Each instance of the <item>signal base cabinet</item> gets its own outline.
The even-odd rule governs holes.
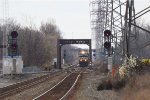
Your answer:
[[[2,72],[3,70],[3,74],[22,74],[23,64],[22,57],[20,56],[16,56],[12,58],[13,57],[6,56],[8,57],[4,57],[3,60],[3,64],[2,62],[3,68]]]

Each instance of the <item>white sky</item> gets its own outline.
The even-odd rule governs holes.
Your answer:
[[[42,20],[43,21],[45,22],[52,19],[55,20],[56,23],[62,32],[65,39],[66,38],[91,38],[90,19],[90,10],[89,4],[90,0],[7,0],[9,1],[8,6],[9,4],[9,17],[14,18],[16,21],[22,25],[34,25],[38,28],[40,24]],[[148,6],[150,6],[150,0],[135,0],[135,4],[136,12],[140,11],[141,10]],[[5,0],[0,0],[0,19],[4,18],[3,17],[2,9],[3,8],[2,3]],[[146,20],[150,19],[150,11],[149,14],[144,15],[147,17],[143,20],[148,21]],[[121,0],[124,1],[126,0]]]
[[[56,23],[60,30],[62,31],[64,38],[91,38],[90,25],[90,21],[89,0],[8,0],[9,2],[9,17],[11,17],[17,20],[17,22],[23,24],[27,25],[31,25],[40,26],[41,22],[42,21],[46,22],[47,21],[53,19]],[[1,18],[1,14],[0,16]],[[1,7],[2,9],[2,6]]]

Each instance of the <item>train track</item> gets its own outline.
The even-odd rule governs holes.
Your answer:
[[[27,89],[32,87],[33,86],[37,85],[45,81],[46,81],[52,77],[52,76],[57,75],[57,71],[56,73],[46,74],[48,75],[42,75],[42,76],[31,79],[21,82],[15,83],[17,84],[12,84],[12,85],[1,88],[0,89],[0,100],[5,98],[16,94]]]
[[[80,76],[81,72],[77,71],[79,72],[74,72],[70,74],[63,79],[57,84],[50,89],[44,93],[33,99],[34,100],[64,100],[69,94],[74,87],[78,80]]]

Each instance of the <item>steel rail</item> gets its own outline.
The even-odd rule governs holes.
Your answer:
[[[64,80],[68,78],[73,74],[75,74],[75,71],[73,72],[68,75],[63,79],[51,88],[45,92],[31,100],[43,100],[44,96],[48,94],[52,91],[54,91],[54,89],[58,87],[64,82],[66,81]],[[75,79],[75,80],[68,90],[66,90],[68,91],[64,93],[63,96],[59,97],[60,99],[58,100],[62,100],[67,97],[70,92],[73,88],[77,82],[80,76],[80,73],[82,72],[80,72]],[[57,95],[56,93],[55,95]],[[45,100],[47,100],[46,98]],[[54,94],[53,93],[53,95],[54,95]]]
[[[81,76],[81,71],[80,73],[77,77],[77,78],[72,86],[65,95],[61,98],[58,100],[65,100],[65,99],[69,94],[72,90],[78,81],[80,76]]]
[[[71,73],[68,75],[55,85],[50,89],[38,96],[33,99],[34,100],[35,100],[44,95],[53,89],[61,83],[69,76],[73,73]]]
[[[21,83],[18,84],[17,82],[16,84],[13,84],[16,85],[16,86],[11,85],[13,86],[12,88],[14,88],[9,90],[9,89],[4,92],[0,93],[0,98],[4,98],[13,95],[21,91],[23,91],[23,90],[28,88],[32,86],[33,86],[42,82],[43,82],[50,77],[48,76],[44,78],[42,77],[41,79],[35,80],[35,81],[33,80],[33,82],[32,81],[30,82],[30,80],[29,80],[29,83],[26,81],[25,82],[27,82],[27,84],[24,84],[25,85],[19,86],[17,87],[17,84],[19,85],[21,85]],[[4,87],[4,88],[7,88],[7,87]],[[8,87],[9,87],[9,86]],[[11,88],[11,87],[10,88]],[[16,88],[15,88],[16,87]]]
[[[50,74],[40,76],[27,80],[13,84],[2,88],[0,88],[0,99],[1,99],[17,94],[19,92],[20,92],[31,87],[41,83],[52,77],[51,75],[54,75],[52,74],[56,75],[59,73],[52,73]]]

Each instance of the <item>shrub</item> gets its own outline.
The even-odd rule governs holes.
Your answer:
[[[97,88],[98,91],[103,90],[112,90],[112,83],[110,79],[104,79],[106,80],[102,80]]]
[[[123,88],[124,86],[125,88],[126,80],[120,79],[113,79],[112,81],[112,85],[114,90],[119,90]]]
[[[113,90],[118,90],[122,89],[125,85],[126,84],[126,80],[125,80],[118,78],[106,78],[102,80],[97,88],[98,91],[103,90],[110,90],[115,89]]]

